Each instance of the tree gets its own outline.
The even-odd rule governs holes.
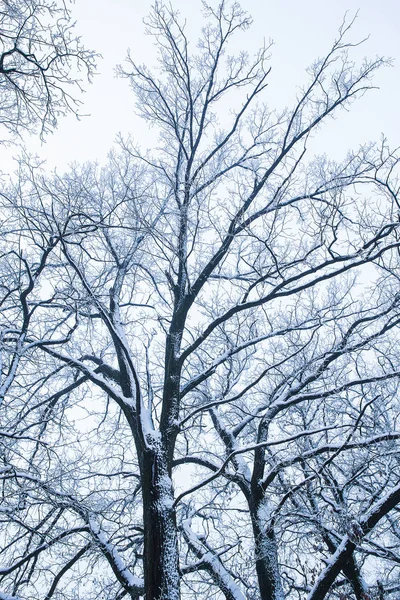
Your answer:
[[[58,116],[71,112],[77,115],[80,102],[76,95],[76,91],[82,91],[82,81],[79,77],[79,71],[89,80],[95,71],[95,53],[84,48],[74,32],[74,24],[65,2],[41,0],[2,0],[0,8],[0,123],[11,136],[27,131],[39,129],[41,137],[56,127]]]
[[[155,152],[141,153],[130,140],[123,140],[105,168],[77,166],[64,176],[43,174],[38,165],[21,162],[19,179],[4,198],[2,233],[2,404],[3,550],[2,587],[15,598],[122,597],[171,600],[186,596],[265,600],[386,597],[397,590],[399,554],[398,401],[399,358],[396,349],[399,321],[398,265],[399,239],[397,160],[384,141],[350,152],[340,164],[323,157],[308,159],[307,142],[325,120],[366,92],[383,60],[366,61],[357,69],[350,58],[349,25],[343,24],[330,51],[309,69],[309,83],[299,93],[294,107],[276,114],[261,103],[270,71],[266,47],[253,60],[246,53],[226,54],[233,34],[250,26],[250,17],[235,3],[222,2],[217,8],[203,6],[207,22],[195,54],[190,54],[184,28],[173,10],[157,2],[146,24],[159,46],[159,76],[130,58],[121,72],[133,86],[140,115],[161,132]],[[379,564],[380,580],[372,577]]]

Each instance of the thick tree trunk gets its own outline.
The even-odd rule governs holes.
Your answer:
[[[268,528],[268,523],[264,522],[260,514],[260,509],[252,511],[252,522],[255,544],[256,568],[257,575],[261,600],[283,600],[284,597],[279,570],[277,549],[276,542],[273,530]]]
[[[157,451],[149,451],[144,455],[143,466],[143,505],[144,527],[144,566],[145,600],[179,600],[180,596],[176,518],[173,502],[174,500],[172,482],[166,466],[167,462],[165,454],[161,449]]]
[[[279,569],[277,546],[273,528],[271,524],[271,511],[262,482],[264,477],[265,461],[265,449],[261,447],[255,450],[249,505],[254,537],[256,561],[256,569],[261,600],[284,600],[284,596]],[[267,441],[268,436],[268,424],[274,413],[270,413],[267,418],[259,425],[258,443]]]

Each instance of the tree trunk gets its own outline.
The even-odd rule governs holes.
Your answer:
[[[284,596],[280,577],[276,542],[273,530],[268,528],[268,524],[263,523],[258,510],[255,515],[252,511],[252,523],[255,543],[256,569],[259,586],[261,600],[283,600]]]
[[[165,453],[159,448],[154,451],[145,452],[143,463],[143,505],[144,527],[144,566],[145,600],[179,600],[180,596],[177,534],[175,510],[173,506],[174,498],[171,478],[168,473]]]
[[[252,523],[255,545],[256,568],[261,600],[285,600],[279,570],[277,546],[273,528],[271,524],[271,511],[265,491],[261,483],[264,477],[265,459],[265,449],[261,447],[255,450],[254,459],[254,465],[251,483],[251,489],[249,501],[249,507]],[[257,442],[265,442],[268,437],[268,428],[270,420],[274,415],[271,411],[268,416],[260,423]]]

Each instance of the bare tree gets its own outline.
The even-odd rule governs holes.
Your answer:
[[[38,129],[42,137],[56,126],[58,117],[63,114],[71,112],[78,115],[80,101],[76,94],[82,91],[82,81],[92,76],[95,69],[95,53],[84,48],[74,32],[74,23],[65,2],[42,0],[2,0],[0,7],[0,124],[12,135]]]
[[[307,158],[307,141],[325,120],[371,88],[371,77],[385,60],[364,61],[357,69],[350,57],[352,44],[346,41],[350,25],[343,24],[331,49],[309,69],[309,80],[291,108],[277,114],[262,104],[270,69],[267,47],[253,57],[226,53],[232,36],[252,22],[236,3],[223,2],[216,8],[204,6],[207,23],[194,55],[175,11],[156,2],[146,26],[159,47],[159,76],[130,58],[121,72],[133,86],[140,115],[161,131],[155,152],[142,153],[127,139],[102,171],[94,166],[76,167],[63,176],[45,176],[36,165],[22,165],[19,180],[3,202],[2,245],[2,327],[3,519],[2,587],[17,598],[85,597],[167,599],[214,596],[230,600],[300,598],[373,598],[399,589],[395,566],[399,563],[398,386],[400,367],[396,345],[400,320],[398,285],[399,220],[397,158],[382,141],[349,153],[339,164],[325,157]],[[371,573],[380,564],[379,582]]]

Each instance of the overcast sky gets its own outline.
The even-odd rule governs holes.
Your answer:
[[[255,19],[250,31],[236,37],[237,49],[257,50],[264,40],[273,40],[270,83],[264,99],[272,106],[279,108],[290,105],[297,87],[305,83],[305,69],[313,60],[327,53],[347,10],[349,19],[359,11],[350,39],[357,42],[369,35],[369,39],[354,53],[355,59],[382,55],[394,58],[394,67],[384,69],[375,79],[380,89],[370,93],[353,105],[350,114],[344,111],[319,134],[316,149],[338,158],[348,149],[362,143],[378,139],[383,132],[392,146],[400,145],[399,99],[400,95],[400,45],[398,32],[400,25],[400,1],[393,0],[338,0],[331,2],[320,0],[244,0],[241,4]],[[136,61],[154,65],[155,54],[151,39],[144,35],[143,19],[150,9],[151,0],[77,0],[72,10],[77,22],[77,29],[87,47],[91,47],[104,55],[97,65],[99,73],[85,95],[82,111],[89,115],[79,122],[73,117],[62,119],[56,132],[41,146],[36,139],[28,146],[47,160],[49,167],[62,170],[72,161],[96,160],[103,162],[118,132],[129,133],[145,145],[148,137],[146,128],[134,114],[134,100],[127,81],[115,79],[115,64],[123,62],[128,46]],[[200,14],[201,0],[173,0],[173,4],[187,22],[188,35],[195,45],[201,22]]]

